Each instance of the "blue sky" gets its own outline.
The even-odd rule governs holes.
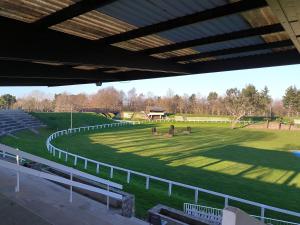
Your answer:
[[[170,87],[175,93],[184,94],[200,93],[202,96],[206,96],[210,91],[215,91],[221,94],[225,93],[226,89],[233,87],[241,88],[248,84],[254,84],[258,89],[262,89],[266,85],[270,89],[270,93],[273,98],[281,98],[286,88],[291,85],[296,85],[300,89],[300,65],[293,65],[291,66],[286,66],[267,68],[244,70],[224,72],[202,74],[178,77],[156,79],[125,82],[104,83],[101,87],[97,87],[95,84],[54,87],[0,87],[0,94],[9,93],[21,97],[29,93],[34,90],[37,90],[54,95],[55,93],[66,92],[75,94],[80,93],[86,93],[91,94],[102,88],[112,86],[118,89],[126,92],[134,87],[135,87],[138,93],[146,93],[151,92],[155,95],[165,95]]]

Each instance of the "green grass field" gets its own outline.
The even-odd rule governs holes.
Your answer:
[[[169,138],[164,135],[167,131],[170,124],[156,124],[160,135],[154,137],[151,133],[152,124],[102,130],[96,133],[90,132],[60,137],[53,142],[56,146],[74,153],[103,162],[188,184],[282,208],[300,211],[299,197],[300,193],[300,159],[292,154],[291,150],[300,149],[300,132],[258,130],[243,128],[232,130],[228,124],[198,124],[174,123],[177,130],[176,136]],[[167,196],[168,185],[157,182],[150,182],[150,190],[145,190],[145,179],[133,176],[130,185],[126,185],[126,174],[117,171],[113,179],[123,184],[126,191],[133,193],[136,197],[136,210],[138,216],[144,217],[147,209],[158,203],[166,204],[181,209],[183,202],[193,202],[194,193],[181,188],[174,188],[172,196]],[[69,114],[34,114],[51,126],[40,130],[40,134],[36,135],[28,131],[18,133],[19,140],[9,137],[1,138],[0,142],[6,143],[32,153],[54,160],[59,161],[48,154],[45,148],[45,141],[48,135],[57,128],[61,129],[69,126]],[[74,114],[74,127],[79,126],[107,122],[107,119],[100,118],[93,114]],[[199,203],[222,208],[223,199],[199,193]],[[233,202],[229,204],[235,205],[259,215],[259,209],[249,208],[244,205]],[[185,136],[182,132],[187,125],[192,126],[192,134]],[[102,169],[99,176],[108,177],[108,169]],[[95,165],[89,165],[88,172],[95,173]],[[83,170],[83,162],[79,162],[79,168]]]

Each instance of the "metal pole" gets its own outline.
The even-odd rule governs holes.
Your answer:
[[[16,155],[16,159],[18,168],[17,175],[17,183],[15,188],[15,192],[19,192],[20,188],[20,183],[19,185],[20,180],[19,175],[20,177],[20,172],[19,171],[20,167],[19,162],[19,155]]]
[[[70,188],[70,196],[69,200],[72,204],[73,196],[73,187],[71,183]],[[73,181],[73,175],[71,171],[70,176],[70,180]]]
[[[107,194],[107,209],[109,209],[109,203],[110,205],[109,200],[109,196]],[[107,190],[109,193],[110,190],[109,185],[107,185]]]

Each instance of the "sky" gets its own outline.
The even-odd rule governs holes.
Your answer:
[[[51,87],[0,87],[0,95],[8,93],[20,97],[28,95],[31,91],[38,90],[46,93],[53,97],[55,93],[67,92],[73,94],[83,93],[92,94],[98,91],[99,89],[112,86],[119,90],[126,92],[133,88],[135,88],[137,92],[146,94],[150,92],[157,96],[163,96],[167,94],[168,89],[172,89],[175,94],[199,94],[206,97],[210,91],[215,91],[220,95],[224,94],[227,89],[235,87],[240,89],[241,88],[248,84],[254,84],[258,89],[262,89],[265,85],[269,88],[271,96],[275,99],[280,99],[284,94],[286,88],[292,85],[296,85],[300,89],[300,65],[292,65],[286,66],[265,68],[231,71],[226,72],[210,73],[176,77],[142,80],[137,81],[105,83],[100,87],[94,84]]]

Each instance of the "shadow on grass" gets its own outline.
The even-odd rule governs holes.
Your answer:
[[[221,130],[218,134],[213,135],[214,129],[196,130],[194,132],[201,133],[201,136],[189,136],[189,139],[182,145],[182,140],[175,136],[172,140],[166,139],[159,140],[148,133],[143,133],[142,130],[150,128],[146,126],[115,131],[107,129],[95,134],[91,133],[71,136],[57,139],[55,143],[57,146],[88,158],[149,174],[192,185],[251,200],[283,208],[300,211],[298,196],[300,195],[300,190],[297,186],[297,182],[300,182],[297,178],[299,171],[298,164],[299,160],[290,153],[271,150],[245,147],[238,144],[241,142],[272,138],[272,134],[263,132],[255,132],[244,130],[234,131],[228,136],[228,129]],[[90,137],[94,135],[100,135],[102,140],[106,138],[112,138],[113,146],[93,142]],[[116,137],[124,132],[133,138]],[[200,143],[190,148],[187,146],[191,143]],[[163,147],[171,148],[171,150],[164,152]],[[125,151],[121,148],[130,148],[130,151]],[[172,152],[172,147],[179,150],[175,152]],[[184,150],[180,150],[180,146],[188,148]],[[153,146],[153,138],[157,143]],[[141,133],[137,132],[137,128],[141,130]],[[292,181],[296,179],[294,183]]]

